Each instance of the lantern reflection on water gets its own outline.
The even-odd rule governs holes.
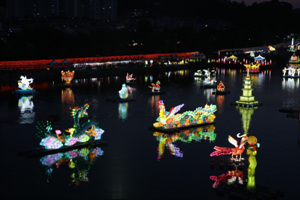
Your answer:
[[[78,185],[83,182],[88,182],[89,180],[87,176],[90,170],[92,165],[95,161],[96,158],[103,155],[103,150],[99,147],[95,147],[97,148],[89,148],[75,149],[71,151],[63,152],[54,154],[50,154],[43,157],[40,160],[43,166],[43,177],[46,178],[48,184],[53,173],[53,169],[57,169],[65,162],[72,171],[71,176],[70,174],[72,184]]]
[[[20,114],[19,123],[22,124],[32,124],[34,121],[35,116],[35,112],[33,112],[34,105],[32,100],[33,96],[22,96],[20,99],[19,97],[18,106],[20,110]]]
[[[118,111],[119,113],[119,118],[122,119],[123,123],[125,120],[126,119],[127,119],[128,102],[122,102],[124,103],[119,103]]]
[[[215,127],[214,125],[207,125],[209,126],[204,126],[190,129],[182,130],[179,132],[171,134],[167,134],[160,132],[154,132],[154,134],[153,134],[159,142],[157,149],[158,153],[158,162],[162,157],[164,153],[166,146],[169,150],[170,154],[175,156],[178,157],[183,157],[183,153],[174,143],[178,141],[180,141],[186,143],[190,143],[194,141],[200,142],[202,140],[206,140],[210,142],[214,142],[216,138],[216,133],[214,133]]]

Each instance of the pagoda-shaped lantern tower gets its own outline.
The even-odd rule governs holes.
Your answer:
[[[244,88],[242,89],[243,93],[243,94],[237,102],[236,100],[236,104],[237,106],[246,107],[254,107],[259,106],[259,102],[257,101],[255,101],[255,97],[251,95],[253,90],[252,87],[252,82],[249,75],[249,70],[247,70],[247,74],[245,78],[244,79],[244,85],[243,83]]]

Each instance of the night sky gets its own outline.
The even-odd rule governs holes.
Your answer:
[[[280,2],[287,2],[291,4],[293,4],[291,5],[295,8],[300,8],[300,0],[280,0]],[[255,2],[259,3],[267,1],[265,0],[234,0],[232,1],[240,2],[244,1],[246,4],[247,5],[251,5]]]

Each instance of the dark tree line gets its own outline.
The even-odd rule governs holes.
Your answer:
[[[300,33],[300,25],[299,27],[300,16],[289,3],[281,2],[276,0],[260,3],[255,3],[251,6],[247,6],[243,3],[238,3],[225,0],[195,1],[189,0],[185,0],[183,4],[181,0],[163,0],[158,4],[145,0],[137,1],[119,1],[119,14],[120,18],[127,18],[130,20],[130,10],[134,8],[140,8],[146,11],[147,15],[143,16],[138,20],[133,21],[137,26],[133,29],[124,29],[117,31],[108,31],[103,29],[95,30],[89,33],[83,33],[77,32],[70,34],[51,28],[25,29],[21,32],[2,36],[0,43],[1,60],[45,59],[77,57],[85,57],[135,54],[198,51],[206,53],[210,53],[219,49],[247,47],[272,44],[281,43],[285,37],[291,33]],[[151,24],[150,19],[163,17],[161,16],[180,17],[187,17],[198,20],[199,23],[204,23],[216,20],[227,22],[230,24],[221,28],[216,28],[212,26],[203,27],[201,30],[195,30],[195,27],[187,25],[170,30],[166,29],[162,31],[155,30],[155,24]],[[134,40],[139,44],[134,46],[130,44]]]

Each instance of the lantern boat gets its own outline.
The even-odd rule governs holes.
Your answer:
[[[230,94],[230,91],[226,91],[225,88],[225,86],[223,82],[221,80],[220,82],[217,86],[217,91],[212,93],[213,94],[219,95],[223,95]]]
[[[193,128],[194,127],[206,125],[214,123],[215,116],[213,113],[217,110],[216,105],[205,105],[205,107],[204,108],[200,107],[197,108],[193,111],[186,111],[181,114],[177,112],[181,111],[180,110],[184,105],[185,104],[181,104],[175,107],[171,108],[169,112],[168,113],[165,109],[164,103],[161,99],[159,102],[159,117],[155,120],[158,121],[154,123],[152,127],[149,128],[150,130],[162,132],[172,133],[177,132],[181,129]]]
[[[64,148],[68,149],[73,148],[70,146],[77,145],[83,145],[87,142],[92,142],[98,140],[100,140],[104,130],[99,127],[97,122],[89,119],[81,125],[80,123],[80,119],[88,116],[87,109],[89,108],[89,104],[87,103],[80,107],[76,107],[72,109],[71,114],[73,117],[74,122],[73,127],[68,129],[63,133],[58,129],[54,131],[51,122],[48,121],[45,123],[42,122],[38,123],[37,128],[38,130],[37,135],[41,140],[40,145],[47,150],[61,149]]]
[[[291,64],[299,64],[300,62],[300,60],[296,54],[294,54],[290,57],[289,62]]]
[[[90,141],[75,144],[71,146],[65,146],[58,149],[46,149],[43,147],[30,149],[30,150],[19,152],[18,153],[19,156],[25,156],[29,158],[42,156],[59,153],[65,152],[73,150],[79,150],[85,148],[91,148],[100,147],[108,144],[105,142],[104,141],[91,139]]]

